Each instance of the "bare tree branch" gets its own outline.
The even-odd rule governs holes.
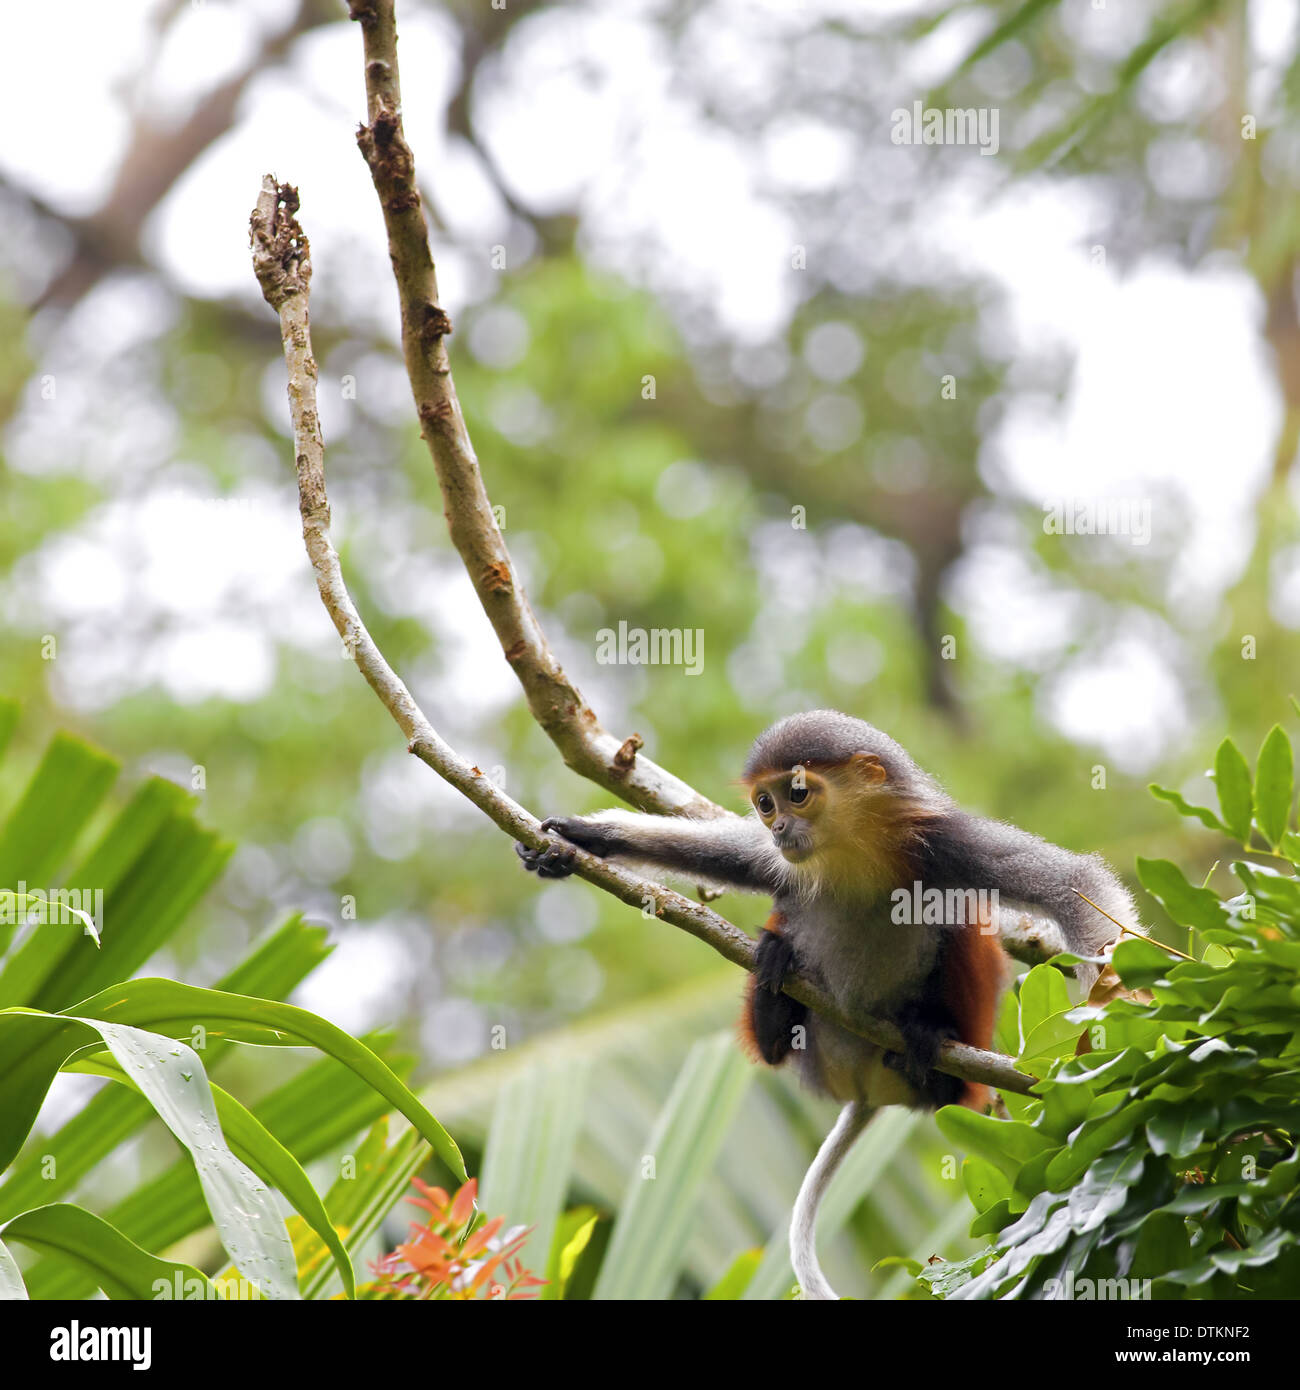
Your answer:
[[[411,152],[403,133],[393,0],[351,0],[350,13],[361,25],[364,38],[368,123],[358,130],[358,144],[368,165],[381,205],[400,299],[403,350],[419,419],[440,485],[450,534],[507,659],[522,685],[531,712],[572,769],[641,809],[706,817],[731,814],[606,730],[556,660],[535,618],[489,502],[452,379],[444,340],[453,327],[441,304]]]
[[[370,637],[347,590],[329,532],[330,514],[324,474],[324,452],[316,399],[317,368],[312,351],[309,320],[310,246],[295,217],[299,202],[297,190],[266,175],[250,223],[254,269],[268,303],[278,313],[287,374],[303,535],[322,601],[357,666],[407,738],[409,750],[463,794],[511,837],[537,849],[551,843],[538,821],[442,739]],[[580,850],[575,852],[575,870],[582,878],[635,907],[695,935],[728,960],[752,972],[755,947],[748,936],[710,908]],[[1010,1058],[958,1043],[945,1043],[937,1067],[948,1074],[1026,1094],[1035,1079],[1016,1070]],[[850,1018],[819,988],[804,978],[791,976],[784,985],[786,992],[823,1016],[885,1048],[900,1052],[904,1045],[900,1032],[886,1020]]]

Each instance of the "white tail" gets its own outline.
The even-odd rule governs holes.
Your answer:
[[[790,1226],[790,1253],[795,1274],[804,1300],[836,1300],[838,1296],[825,1279],[817,1259],[815,1226],[819,1208],[826,1189],[841,1163],[874,1113],[872,1108],[858,1102],[852,1102],[844,1106],[834,1126],[823,1142],[805,1176],[796,1200]]]

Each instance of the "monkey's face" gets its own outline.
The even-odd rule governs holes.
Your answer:
[[[795,864],[805,861],[815,854],[819,846],[819,827],[827,808],[829,785],[820,775],[797,766],[789,773],[766,774],[755,780],[750,787],[751,802],[786,861]]]
[[[859,754],[845,764],[813,770],[798,765],[788,771],[761,773],[750,782],[751,802],[786,861],[835,878],[840,871],[860,874],[864,851],[878,838],[878,818],[888,779],[881,762],[872,755]]]

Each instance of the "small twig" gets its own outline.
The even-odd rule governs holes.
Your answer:
[[[355,664],[407,738],[409,750],[463,794],[512,838],[536,849],[553,843],[538,821],[442,739],[370,637],[347,590],[329,533],[330,515],[324,475],[324,451],[316,400],[317,367],[312,353],[309,322],[310,246],[295,217],[299,202],[297,190],[266,175],[250,223],[254,268],[265,298],[278,315],[285,358],[303,534],[322,601]],[[753,971],[755,945],[745,933],[710,908],[580,850],[574,850],[575,872],[583,879],[702,940],[730,962]],[[937,1068],[949,1075],[1027,1094],[1036,1079],[1017,1070],[1011,1058],[958,1043],[944,1043]],[[890,1051],[904,1050],[900,1030],[884,1020],[848,1017],[824,991],[802,977],[790,976],[784,991],[830,1020]]]
[[[1194,962],[1195,958],[1163,942],[1159,941],[1120,922],[1078,889],[1071,887],[1072,891],[1119,928],[1121,936],[1128,935],[1151,943],[1173,955],[1185,960]]]

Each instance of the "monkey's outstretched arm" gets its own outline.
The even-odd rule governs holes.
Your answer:
[[[920,868],[923,879],[941,885],[997,889],[1003,909],[1013,917],[1025,909],[1038,916],[1036,935],[1049,948],[1093,957],[1120,932],[1116,921],[1135,931],[1143,930],[1131,895],[1105,862],[1096,856],[1075,854],[1016,827],[955,812],[931,829]],[[1075,973],[1088,986],[1098,973],[1096,966],[1079,966]]]
[[[695,883],[728,890],[770,894],[778,890],[786,867],[769,833],[756,819],[735,817],[705,821],[613,810],[588,817],[552,817],[541,823],[544,830],[556,832],[568,842],[603,858],[658,874],[668,873],[686,878]],[[562,845],[539,851],[516,844],[516,851],[527,869],[547,878],[561,878],[572,872],[572,854]]]

